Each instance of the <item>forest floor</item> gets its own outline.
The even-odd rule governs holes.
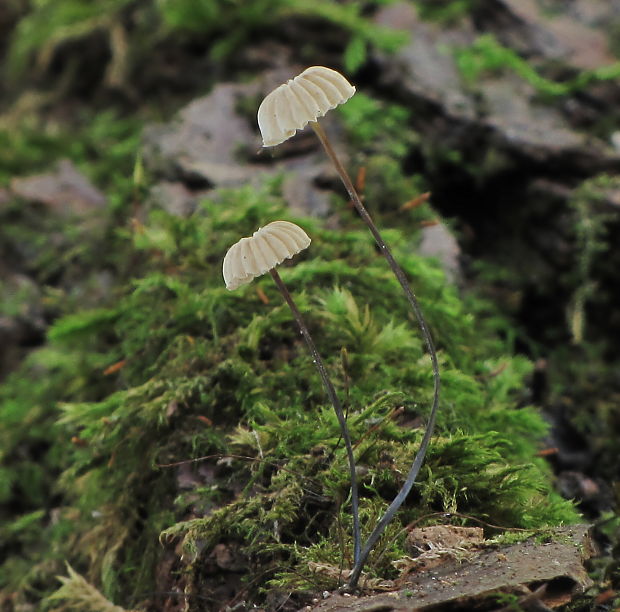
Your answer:
[[[620,214],[620,0],[490,0],[345,2],[289,0],[222,2],[105,0],[88,7],[78,0],[34,3],[12,0],[0,7],[0,512],[0,610],[409,610],[614,610],[620,608],[620,307],[618,293]],[[437,344],[444,386],[436,433],[413,493],[370,557],[358,594],[338,592],[352,563],[347,470],[336,419],[281,299],[267,279],[232,294],[223,287],[220,264],[228,246],[276,217],[298,222],[313,238],[312,248],[281,271],[310,323],[347,411],[358,463],[363,531],[366,536],[398,490],[420,443],[432,396],[432,370],[416,325],[369,237],[360,228],[336,173],[308,129],[274,149],[263,149],[255,114],[263,96],[311,64],[340,69],[357,88],[356,95],[322,121],[413,284]]]

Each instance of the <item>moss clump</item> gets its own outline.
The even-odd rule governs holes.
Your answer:
[[[37,351],[3,387],[1,431],[4,502],[20,511],[8,523],[9,540],[4,540],[2,588],[19,589],[23,599],[30,600],[53,588],[53,574],[61,572],[64,558],[114,602],[131,607],[154,591],[182,588],[186,593],[219,598],[224,562],[215,554],[223,548],[238,557],[235,571],[262,579],[244,586],[245,600],[260,601],[283,588],[297,591],[317,586],[308,561],[350,566],[351,542],[346,461],[335,416],[278,291],[266,278],[232,294],[223,287],[220,266],[226,247],[270,220],[289,217],[277,193],[268,184],[263,191],[244,189],[220,192],[187,220],[154,209],[145,223],[124,231],[120,253],[133,262],[129,278],[100,307],[63,316],[51,328],[48,345]],[[436,438],[410,500],[384,536],[368,568],[373,575],[393,576],[390,562],[401,554],[399,530],[409,521],[432,511],[460,511],[500,525],[532,528],[576,520],[575,510],[551,491],[548,469],[533,455],[546,426],[534,408],[521,405],[530,363],[511,356],[485,304],[473,298],[461,299],[436,265],[415,255],[415,241],[397,230],[388,230],[395,254],[414,283],[440,349],[444,388]],[[361,476],[363,529],[368,533],[400,485],[420,441],[432,390],[431,367],[397,286],[366,233],[346,226],[340,231],[322,229],[317,221],[297,220],[313,238],[313,246],[280,273],[295,295],[346,405]],[[45,495],[25,494],[28,466],[38,471]],[[155,571],[162,558],[159,537],[173,558],[172,571]],[[160,466],[203,456],[213,458],[169,467]],[[179,540],[185,553],[182,559],[172,551]],[[189,597],[190,609],[198,609],[200,599]]]
[[[69,612],[72,610],[80,610],[86,612],[126,612],[125,610],[113,604],[101,595],[101,594],[94,586],[90,584],[69,565],[67,565],[67,570],[68,576],[59,576],[62,586],[45,600],[48,605],[54,606],[52,612]],[[59,607],[55,605],[58,601],[63,602]]]
[[[0,185],[6,185],[11,178],[49,169],[50,159],[69,158],[97,184],[105,184],[109,195],[113,197],[118,207],[120,197],[126,194],[132,179],[131,170],[134,164],[136,152],[139,143],[142,121],[139,115],[129,118],[122,118],[115,111],[96,112],[81,110],[72,118],[72,126],[67,126],[60,118],[56,119],[52,116],[45,118],[38,117],[30,111],[13,110],[10,114],[0,117]]]
[[[615,343],[613,339],[618,333],[618,319],[613,316],[605,322],[605,328],[601,329],[589,324],[601,315],[606,305],[614,301],[610,291],[613,286],[611,269],[615,269],[616,262],[612,254],[611,236],[618,223],[618,214],[609,203],[609,199],[620,186],[620,179],[603,173],[585,181],[576,189],[569,202],[569,208],[572,214],[572,225],[574,233],[574,258],[572,269],[565,276],[564,280],[573,293],[567,312],[567,321],[574,344],[581,344],[585,341],[606,343],[606,351],[613,352]]]

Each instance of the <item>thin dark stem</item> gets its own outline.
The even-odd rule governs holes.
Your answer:
[[[346,170],[337,156],[325,132],[318,122],[311,122],[312,127],[336,169],[357,211],[370,230],[382,254],[383,254],[400,284],[419,324],[431,360],[434,380],[434,392],[432,406],[426,430],[421,445],[403,486],[378,523],[369,537],[353,570],[349,582],[350,588],[355,588],[363,567],[370,552],[389,523],[408,495],[423,463],[430,439],[434,429],[437,409],[439,404],[440,382],[439,368],[436,352],[431,334],[417,300],[404,273],[395,260],[391,252],[362,202]]]
[[[359,498],[353,450],[347,424],[341,404],[322,360],[299,310],[296,305],[276,269],[272,268],[270,273],[293,314],[302,335],[310,351],[314,363],[319,373],[328,396],[333,406],[340,425],[342,436],[344,440],[349,462],[351,485],[351,500],[353,520],[354,552],[354,563],[358,563],[361,552],[361,539],[359,521]]]

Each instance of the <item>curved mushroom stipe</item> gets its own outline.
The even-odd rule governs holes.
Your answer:
[[[264,146],[273,146],[281,143],[310,122],[316,134],[335,167],[357,211],[370,230],[378,246],[396,277],[417,320],[431,360],[434,382],[432,405],[423,441],[401,489],[373,530],[360,553],[356,547],[354,558],[354,567],[347,586],[350,590],[355,588],[369,554],[383,532],[411,491],[425,457],[434,428],[439,402],[441,381],[437,356],[431,334],[415,295],[405,274],[396,261],[361,200],[346,170],[338,158],[317,118],[324,115],[328,110],[348,100],[355,92],[355,88],[340,74],[327,68],[314,66],[308,69],[267,96],[259,108],[258,121],[263,138]]]
[[[223,263],[223,275],[227,289],[232,290],[250,282],[253,278],[269,272],[291,310],[310,352],[337,417],[345,445],[349,465],[351,485],[351,502],[353,519],[354,561],[358,563],[361,552],[361,536],[359,520],[359,497],[353,449],[345,415],[340,401],[319,353],[298,308],[276,269],[277,265],[309,246],[311,240],[302,228],[290,222],[284,221],[275,221],[259,229],[250,237],[242,238],[226,252]]]

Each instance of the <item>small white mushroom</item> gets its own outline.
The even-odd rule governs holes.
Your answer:
[[[264,147],[275,146],[285,141],[308,124],[325,115],[328,111],[345,102],[352,97],[356,90],[343,75],[332,69],[321,66],[313,66],[305,70],[300,74],[277,88],[265,97],[258,110],[258,123],[262,135]]]
[[[310,246],[311,240],[301,227],[287,221],[275,221],[259,229],[250,237],[243,238],[230,248],[226,254],[223,263],[223,275],[227,290],[234,290],[241,286],[250,282],[256,277],[264,274],[285,260],[291,257]]]
[[[296,131],[310,124],[335,167],[358,213],[367,226],[401,286],[412,311],[417,319],[429,353],[433,372],[434,384],[432,406],[425,434],[420,449],[398,494],[370,534],[362,551],[355,550],[354,565],[348,584],[350,588],[355,588],[368,555],[391,520],[408,495],[420,470],[433,431],[439,404],[440,386],[440,376],[437,356],[429,328],[405,274],[396,261],[361,200],[350,177],[329,141],[328,137],[317,119],[336,106],[345,102],[355,93],[355,89],[341,74],[328,68],[316,66],[307,69],[298,76],[277,88],[264,99],[258,110],[258,122],[265,147],[278,145],[294,135]]]
[[[351,499],[353,519],[354,551],[354,561],[358,560],[361,550],[361,541],[359,521],[359,498],[353,449],[342,406],[320,355],[298,308],[276,269],[277,265],[308,247],[312,241],[302,228],[288,221],[275,221],[259,229],[250,237],[242,238],[227,251],[223,263],[223,276],[227,289],[233,290],[244,284],[251,282],[253,278],[269,272],[288,305],[305,340],[337,417],[345,444],[348,458],[351,482]]]

